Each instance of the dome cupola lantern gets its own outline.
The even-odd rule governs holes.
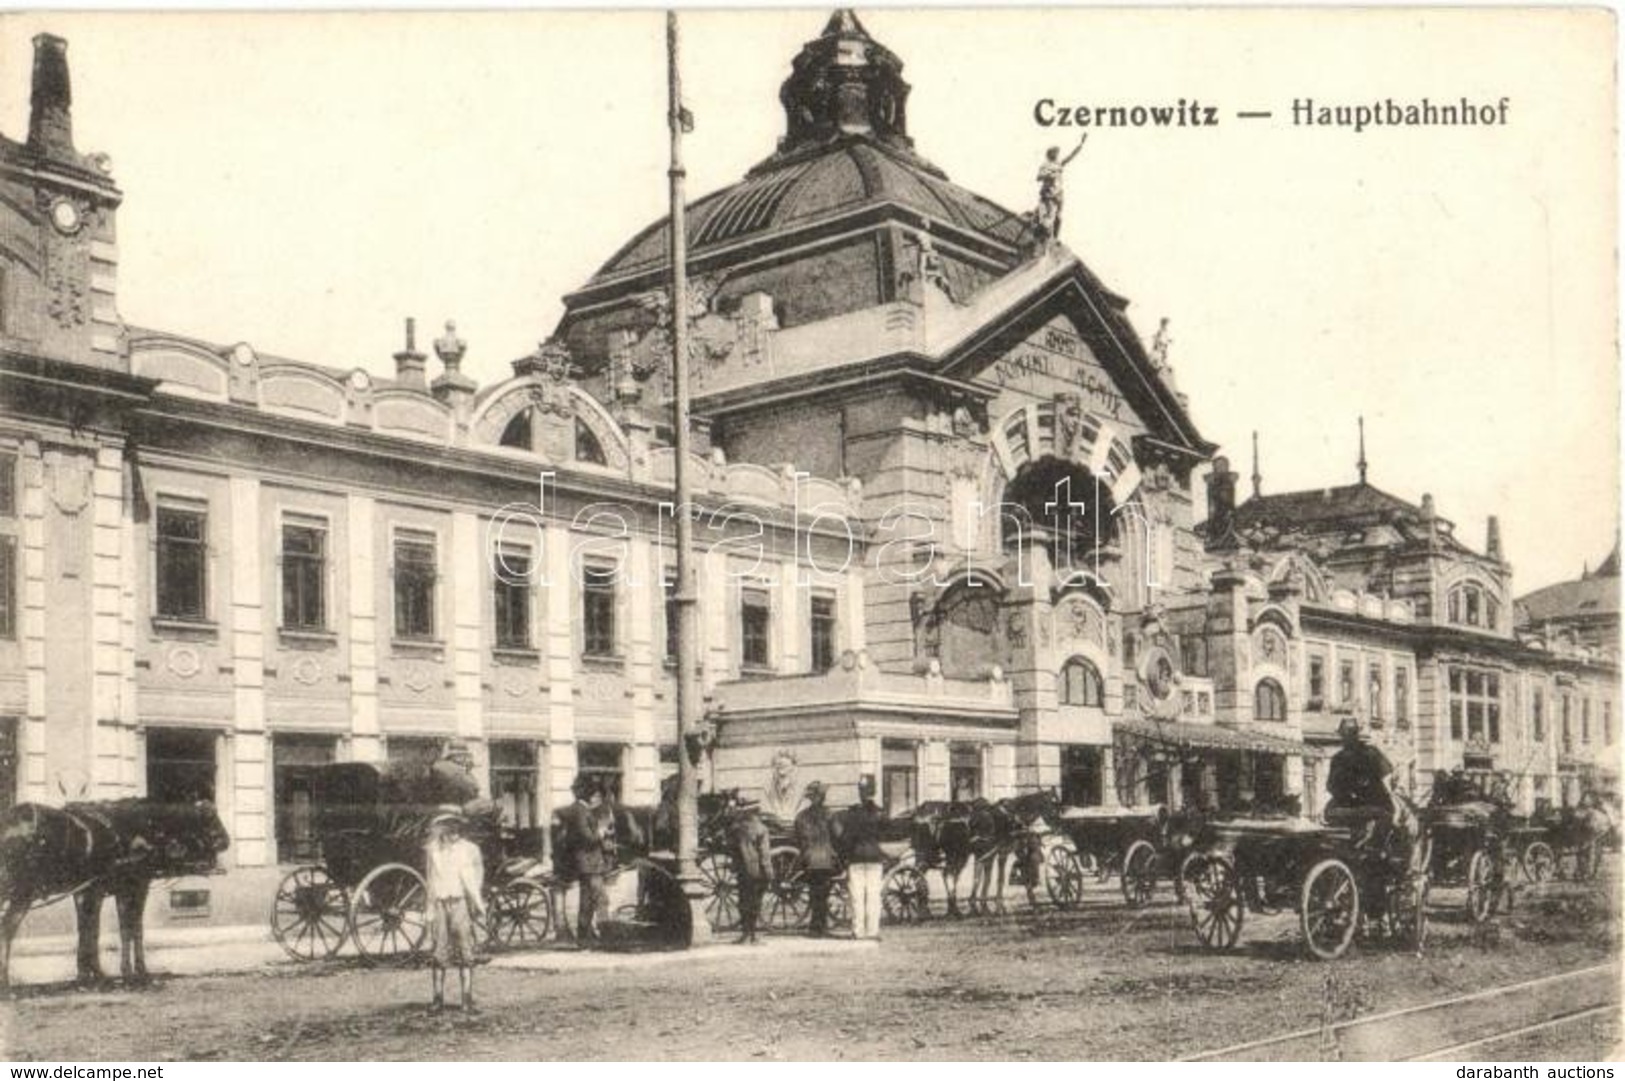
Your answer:
[[[778,145],[779,156],[791,155],[805,148],[820,146],[844,135],[866,136],[903,151],[913,148],[906,129],[906,102],[910,87],[902,78],[902,61],[868,34],[853,12],[843,8],[832,15],[819,38],[807,43],[793,62],[791,74],[781,86],[780,99],[786,112],[787,132]]]

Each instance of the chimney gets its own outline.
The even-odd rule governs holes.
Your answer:
[[[1501,539],[1498,517],[1490,514],[1487,521],[1486,552],[1487,557],[1498,562],[1503,561]]]
[[[1262,479],[1260,468],[1258,441],[1258,434],[1256,430],[1252,433],[1252,449],[1253,469],[1251,477],[1253,498],[1261,497],[1261,489]]]
[[[34,60],[28,145],[31,150],[48,157],[74,157],[71,116],[71,88],[66,53],[67,41],[54,35],[42,33],[34,37]]]
[[[415,319],[409,317],[405,320],[406,348],[394,355],[397,373],[397,380],[402,384],[417,390],[426,390],[425,375],[426,355],[416,350],[415,339]]]
[[[1421,519],[1430,545],[1437,540],[1437,520],[1434,501],[1431,494],[1424,494],[1421,503]]]
[[[1211,472],[1206,479],[1208,494],[1207,538],[1210,547],[1233,541],[1235,492],[1238,475],[1230,470],[1227,457],[1215,458]]]

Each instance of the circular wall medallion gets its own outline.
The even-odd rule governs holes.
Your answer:
[[[69,235],[77,232],[83,224],[81,213],[77,205],[67,198],[57,198],[50,207],[50,215],[53,226],[62,234]]]
[[[255,350],[247,342],[240,342],[233,347],[231,351],[232,358],[240,365],[245,367],[253,364],[256,358]]]
[[[298,682],[307,686],[315,684],[323,675],[321,663],[313,657],[299,657],[292,665],[292,676]]]
[[[434,682],[433,674],[427,665],[420,663],[415,663],[408,666],[403,677],[403,683],[409,689],[417,693],[421,693],[427,690]]]
[[[366,371],[357,368],[351,375],[349,381],[352,388],[358,391],[365,390],[370,384],[370,377]]]
[[[182,678],[190,678],[196,675],[201,669],[201,659],[198,653],[194,648],[187,646],[178,646],[171,649],[167,655],[166,666],[170,672]]]
[[[502,690],[511,697],[521,697],[528,693],[531,685],[530,679],[523,675],[516,673],[511,673],[502,678]]]

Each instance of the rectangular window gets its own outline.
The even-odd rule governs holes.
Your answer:
[[[18,455],[11,451],[0,452],[0,517],[14,517],[16,513],[16,482]]]
[[[1340,663],[1339,672],[1339,706],[1350,707],[1355,704],[1355,666],[1353,660],[1345,660]]]
[[[18,718],[14,716],[0,717],[0,812],[8,811],[15,805],[18,789],[18,761],[17,730]]]
[[[1581,700],[1581,742],[1588,745],[1591,741],[1591,701],[1588,697]]]
[[[583,563],[580,586],[581,590],[583,641],[584,656],[611,658],[617,656],[617,593],[616,588],[617,564],[608,561]]]
[[[1572,751],[1572,697],[1565,693],[1562,697],[1561,722],[1561,736],[1562,750],[1566,753]]]
[[[1401,666],[1395,668],[1394,679],[1394,715],[1397,727],[1404,729],[1409,727],[1410,720],[1409,701],[1409,669]]]
[[[1450,667],[1449,674],[1451,733],[1452,739],[1461,739],[1463,730],[1468,740],[1486,740],[1491,743],[1500,743],[1501,729],[1500,679],[1497,673],[1470,668]]]
[[[1613,741],[1612,718],[1612,702],[1604,699],[1601,706],[1601,717],[1603,741],[1605,745],[1611,746]]]
[[[765,590],[747,588],[741,590],[740,615],[741,637],[741,663],[743,667],[760,668],[770,667],[770,645],[771,613],[769,597]]]
[[[207,556],[207,514],[202,508],[160,504],[156,511],[156,573],[157,615],[166,618],[201,621],[206,616]]]
[[[532,570],[531,556],[528,549],[504,546],[494,551],[493,568],[493,594],[496,647],[511,649],[528,649],[532,646],[530,581]]]
[[[811,670],[816,673],[827,672],[835,666],[836,627],[836,603],[834,597],[815,595],[811,597],[810,626]]]
[[[324,630],[327,626],[327,613],[325,605],[327,530],[324,522],[288,519],[282,525],[282,623],[284,628],[298,630]]]
[[[1309,667],[1308,681],[1309,700],[1305,707],[1316,712],[1324,708],[1325,701],[1325,658],[1318,656],[1310,656],[1308,661]]]
[[[435,634],[435,595],[437,576],[436,540],[431,534],[402,532],[395,536],[393,548],[394,558],[394,632],[397,639],[432,639]]]
[[[578,773],[598,781],[607,797],[618,803],[622,800],[623,761],[623,747],[619,744],[597,743],[580,743],[578,747]]]
[[[674,574],[667,574],[663,580],[665,640],[665,658],[669,661],[675,662],[678,652],[678,641],[680,626],[680,613],[677,598],[677,580]]]
[[[274,822],[278,862],[301,862],[318,860],[320,855],[316,825],[317,779],[320,768],[335,761],[336,741],[334,737],[277,734],[272,737]]]
[[[490,741],[489,746],[490,761],[489,774],[491,798],[500,810],[502,823],[510,829],[535,829],[538,824],[539,794],[539,778],[536,744],[524,741]]]
[[[981,748],[974,745],[950,745],[950,798],[957,802],[969,802],[982,796],[982,781]]]
[[[147,798],[160,803],[190,803],[202,800],[214,801],[216,793],[216,734],[210,730],[148,729],[146,740]]]
[[[882,744],[882,806],[888,817],[897,817],[913,809],[918,804],[918,777],[916,756],[913,744],[887,741]]]
[[[1532,737],[1534,742],[1543,743],[1545,738],[1544,711],[1544,697],[1542,688],[1537,687],[1532,690],[1531,709]]]
[[[1062,803],[1066,806],[1099,806],[1103,801],[1103,793],[1101,761],[1101,749],[1093,746],[1071,745],[1062,748]]]
[[[15,555],[15,538],[10,536],[0,536],[0,638],[16,638],[17,629],[17,588],[16,583],[17,561]]]
[[[1383,718],[1383,704],[1384,700],[1382,670],[1380,664],[1370,664],[1368,671],[1368,706],[1370,718],[1373,722],[1380,722]]]

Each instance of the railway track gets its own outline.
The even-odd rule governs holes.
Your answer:
[[[1455,1059],[1494,1054],[1498,1043],[1594,1018],[1620,1015],[1619,972],[1613,964],[1602,964],[1438,1000],[1426,1004],[1373,1014],[1207,1051],[1185,1057],[1184,1061],[1304,1061],[1319,1060],[1376,1061]]]

